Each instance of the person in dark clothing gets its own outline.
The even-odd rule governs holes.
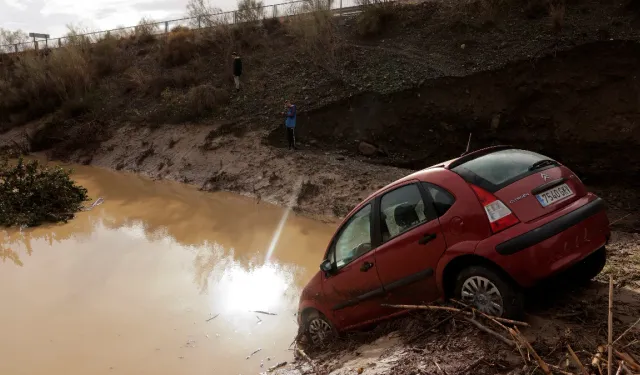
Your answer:
[[[295,130],[297,114],[297,109],[295,105],[290,102],[292,101],[286,100],[285,103],[285,112],[282,114],[286,116],[285,122],[285,126],[287,133],[287,137],[288,141],[289,149],[297,149],[295,142]]]
[[[239,55],[235,52],[234,51],[232,55],[233,59],[233,69],[234,81],[236,90],[240,90],[240,77],[242,73],[242,61]]]

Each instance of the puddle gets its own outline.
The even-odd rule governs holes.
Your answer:
[[[289,361],[294,357],[288,348],[296,333],[295,313],[300,290],[316,271],[325,246],[335,227],[290,214],[278,237],[274,240],[285,209],[227,193],[202,193],[193,188],[169,182],[155,182],[137,176],[89,167],[76,166],[74,178],[89,190],[91,198],[104,197],[104,203],[87,212],[83,212],[67,224],[24,230],[0,231],[0,354],[0,374],[61,374],[69,375],[104,374],[256,374],[280,361]],[[278,314],[268,315],[250,311],[263,311]]]

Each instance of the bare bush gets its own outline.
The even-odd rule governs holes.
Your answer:
[[[92,42],[91,38],[88,34],[92,31],[85,26],[78,24],[66,24],[67,30],[68,30],[64,37],[66,44],[75,47],[83,49],[88,49]]]
[[[360,0],[358,4],[364,8],[358,15],[356,19],[357,31],[360,36],[373,36],[381,33],[392,18],[393,14],[393,3],[381,0]]]
[[[92,45],[90,56],[91,63],[97,76],[105,76],[109,74],[122,71],[128,67],[129,63],[129,59],[125,58],[123,50],[120,48],[118,39],[110,34],[106,34],[104,38],[100,39],[96,43]]]
[[[189,0],[187,4],[187,9],[188,17],[192,18],[191,23],[192,27],[196,28],[203,27],[213,27],[223,22],[219,18],[213,15],[223,13],[220,8],[213,6],[210,0]]]
[[[254,23],[259,21],[264,18],[264,4],[262,0],[238,0],[237,19],[238,22],[245,22]]]
[[[214,110],[216,105],[215,87],[205,84],[191,88],[186,95],[186,103],[191,114],[195,118],[200,117]]]
[[[148,43],[156,40],[155,36],[159,31],[157,22],[153,20],[146,18],[142,18],[139,22],[135,29],[135,35],[137,42],[142,43]]]
[[[170,33],[162,44],[160,51],[160,56],[162,64],[167,67],[182,65],[190,61],[196,55],[196,47],[194,41],[194,33],[190,30],[179,31]]]

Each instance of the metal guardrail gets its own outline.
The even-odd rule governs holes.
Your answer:
[[[131,35],[142,28],[158,35],[167,33],[177,27],[188,27],[192,29],[204,28],[224,24],[232,25],[246,22],[248,18],[263,20],[284,17],[322,9],[327,9],[338,14],[345,14],[357,12],[361,9],[362,0],[300,0],[291,2],[269,5],[245,11],[236,10],[207,15],[154,22],[132,26],[69,36],[15,44],[0,45],[0,53],[13,53],[42,48],[54,48],[61,47],[74,41],[80,40],[92,43],[102,39],[108,35],[117,36]]]

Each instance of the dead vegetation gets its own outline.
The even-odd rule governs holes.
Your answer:
[[[363,11],[356,18],[357,31],[360,36],[367,37],[379,35],[385,28],[392,18],[394,13],[394,3],[383,0],[362,0],[359,5],[363,6]]]

